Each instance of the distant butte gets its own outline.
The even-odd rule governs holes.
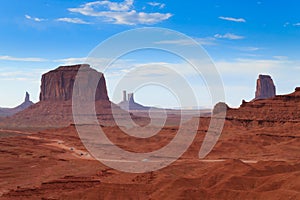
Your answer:
[[[146,111],[150,109],[152,107],[147,107],[142,105],[135,102],[134,97],[134,93],[128,93],[128,96],[126,96],[126,92],[124,89],[123,94],[123,101],[118,104],[120,107],[122,109],[127,111],[132,110],[144,110]]]
[[[40,101],[67,101],[72,99],[73,90],[73,86],[76,78],[86,79],[80,82],[85,84],[84,87],[88,90],[84,93],[88,94],[92,93],[91,88],[91,84],[95,81],[99,80],[98,85],[96,91],[95,100],[108,100],[108,98],[105,79],[103,74],[93,69],[87,64],[83,64],[81,65],[61,66],[56,69],[49,72],[43,75],[42,76],[41,84]]]
[[[265,99],[272,98],[276,96],[276,88],[272,79],[271,76],[267,75],[259,75],[259,79],[258,77],[257,82],[255,96],[255,100],[260,99]]]
[[[109,100],[107,93],[105,78],[103,74],[97,71],[86,64],[76,64],[78,65],[61,66],[43,75],[42,74],[41,84],[40,101],[29,108],[20,112],[13,116],[2,121],[6,126],[21,127],[63,127],[68,126],[73,123],[72,104],[73,86],[76,78],[79,78],[86,89],[83,94],[88,95],[92,93],[95,95],[94,101],[97,115],[101,123],[112,123],[111,106],[115,106]],[[96,92],[91,91],[91,84],[95,83],[95,81],[99,81],[96,87]]]
[[[25,97],[25,99],[23,103],[18,106],[14,108],[0,108],[0,116],[4,117],[9,116],[11,116],[26,109],[32,105],[35,104],[31,101],[30,100],[30,96],[28,92],[26,92]]]

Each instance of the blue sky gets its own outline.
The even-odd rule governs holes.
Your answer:
[[[1,95],[0,107],[12,107],[22,102],[26,91],[30,92],[34,102],[38,101],[41,74],[64,64],[73,64],[82,62],[92,49],[109,37],[120,32],[135,28],[148,27],[161,27],[175,30],[190,36],[202,45],[214,62],[224,82],[226,101],[230,106],[237,107],[241,103],[242,99],[251,100],[254,95],[256,79],[260,73],[271,74],[276,85],[279,94],[292,92],[295,86],[300,85],[299,75],[300,71],[299,51],[300,47],[300,16],[299,11],[300,3],[296,1],[273,1],[269,0],[253,1],[227,1],[223,0],[209,1],[202,1],[192,0],[183,2],[167,0],[149,1],[126,0],[122,1],[113,0],[109,1],[49,0],[30,0],[26,1],[14,0],[1,1],[0,14],[0,91]],[[149,56],[139,53],[132,55],[125,56],[120,63],[126,66],[136,66],[147,63],[163,63],[164,65],[177,63],[177,59],[158,53],[148,52]],[[170,107],[178,106],[169,102],[174,100],[161,89],[160,98],[152,99],[146,95],[147,89],[143,89],[136,96],[137,100],[143,104]],[[106,75],[108,87],[112,100],[117,102],[119,98],[113,99],[112,90],[116,80],[113,74]],[[194,84],[195,88],[199,88],[199,98],[204,106],[211,106],[208,100],[203,100],[202,93],[200,85]],[[182,41],[177,41],[177,45],[187,45]],[[148,87],[148,93],[158,89]],[[127,59],[131,62],[124,63]]]

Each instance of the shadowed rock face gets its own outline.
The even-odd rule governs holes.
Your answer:
[[[41,85],[40,101],[67,101],[72,99],[73,89],[75,78],[85,78],[84,84],[86,94],[95,94],[95,100],[108,100],[107,90],[106,87],[106,83],[103,74],[91,68],[86,63],[85,65],[81,65],[61,66],[56,69],[51,71],[47,73],[42,76]],[[97,83],[98,79],[99,81],[96,90],[96,92],[91,89],[93,83]]]
[[[257,84],[256,88],[255,99],[263,99],[272,98],[276,96],[276,89],[272,79],[269,75],[259,75],[259,78],[257,80]]]

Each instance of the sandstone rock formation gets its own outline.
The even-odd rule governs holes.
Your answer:
[[[28,92],[26,92],[25,97],[25,102],[30,102],[30,96]]]
[[[67,101],[72,99],[73,89],[75,78],[79,78],[84,79],[84,86],[86,94],[95,94],[95,100],[108,100],[106,84],[103,74],[91,68],[86,64],[84,65],[61,66],[56,69],[49,72],[43,75],[42,78],[40,97],[40,101]],[[95,92],[91,90],[93,83],[97,83],[98,79],[99,80],[97,88]]]
[[[86,95],[93,94],[94,98],[92,103],[95,105],[97,116],[101,124],[111,124],[113,120],[111,112],[111,106],[117,106],[110,102],[107,94],[106,83],[103,74],[93,69],[88,65],[83,65],[61,66],[43,75],[41,81],[40,101],[29,108],[13,116],[1,121],[0,126],[23,127],[63,127],[68,126],[73,123],[72,103],[73,87],[76,78],[79,78],[85,89],[84,94]],[[92,91],[91,88],[96,86],[96,91]]]
[[[259,75],[259,79],[258,77],[257,82],[255,95],[255,99],[263,99],[272,98],[276,96],[276,89],[272,79],[271,76],[267,75]]]
[[[213,110],[213,114],[217,114],[222,113],[226,114],[227,110],[230,109],[228,105],[227,104],[223,102],[220,102],[215,105]]]
[[[126,96],[126,91],[123,91],[123,101],[118,104],[122,109],[127,111],[130,110],[144,110],[146,111],[150,109],[150,107],[147,107],[142,105],[135,102],[134,97],[134,93],[128,93],[127,99]]]
[[[246,123],[260,123],[261,125],[264,123],[269,123],[270,125],[274,122],[278,122],[285,123],[289,122],[292,123],[296,123],[300,122],[300,89],[298,86],[293,93],[289,94],[281,95],[277,95],[270,99],[262,99],[258,101],[245,102],[237,109],[229,109],[227,113],[227,119],[230,120],[234,119],[235,120],[242,121]]]
[[[5,116],[10,116],[15,114],[26,109],[32,105],[35,104],[31,101],[30,100],[30,96],[28,92],[26,92],[25,97],[25,99],[23,103],[18,106],[14,108],[0,108],[0,116],[4,117]]]

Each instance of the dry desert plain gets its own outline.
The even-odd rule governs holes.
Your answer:
[[[94,159],[81,142],[75,127],[70,120],[71,114],[71,101],[58,102],[54,100],[48,101],[42,101],[15,115],[7,118],[1,118],[0,125],[0,199],[261,199],[265,200],[288,199],[300,199],[300,91],[298,87],[292,94],[278,95],[272,98],[243,102],[239,108],[235,109],[228,108],[222,133],[217,143],[211,152],[203,160],[198,157],[200,148],[208,129],[211,118],[207,116],[195,117],[185,123],[183,127],[178,126],[178,115],[170,115],[165,125],[158,134],[149,138],[135,138],[123,133],[121,129],[112,121],[110,108],[116,104],[111,104],[106,100],[99,100],[96,104],[99,119],[108,138],[118,146],[128,151],[135,152],[149,152],[159,149],[169,143],[176,134],[179,128],[189,128],[189,123],[199,123],[196,136],[192,144],[180,158],[167,167],[156,171],[144,173],[126,173],[111,168]],[[149,124],[149,118],[131,114],[132,119],[143,126]],[[110,162],[128,162],[128,160],[121,158]]]

